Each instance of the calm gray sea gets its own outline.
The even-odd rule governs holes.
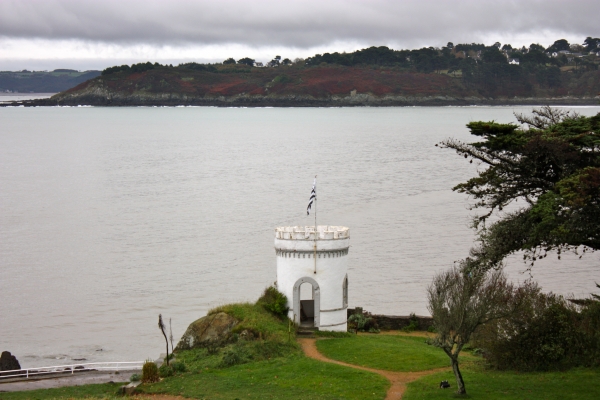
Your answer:
[[[173,334],[177,340],[189,324],[214,306],[235,301],[253,301],[275,278],[274,227],[314,223],[305,211],[314,175],[318,174],[318,224],[346,225],[351,228],[349,303],[373,312],[392,314],[427,314],[425,292],[432,275],[466,256],[473,240],[467,196],[451,192],[451,187],[475,174],[478,166],[434,144],[449,137],[471,141],[465,123],[477,120],[515,121],[513,112],[529,113],[531,107],[349,108],[52,108],[0,108],[0,351],[9,350],[26,366],[52,365],[76,359],[128,361],[157,357],[164,349],[164,340],[157,327],[157,315],[172,319]],[[594,290],[598,274],[598,254],[582,258],[564,257],[561,262],[551,257],[534,266],[533,275],[545,289],[584,297]],[[522,282],[528,276],[517,256],[508,262],[511,279]],[[588,116],[600,112],[600,107],[582,107],[575,110]]]

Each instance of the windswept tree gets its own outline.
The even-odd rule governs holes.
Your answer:
[[[532,116],[517,115],[517,119],[524,127],[514,124],[502,124],[494,122],[472,122],[467,125],[473,135],[483,140],[472,143],[465,143],[452,139],[441,142],[442,147],[454,149],[460,155],[478,161],[484,166],[476,176],[456,186],[453,190],[470,195],[475,202],[472,206],[486,211],[474,219],[474,226],[478,231],[478,243],[471,250],[469,267],[478,270],[486,270],[499,267],[506,256],[523,250],[525,259],[532,264],[538,259],[544,258],[552,251],[557,251],[559,259],[563,251],[593,251],[600,248],[600,152],[600,114],[593,117],[585,117],[565,111],[545,107],[534,110]],[[494,212],[501,218],[490,224],[485,223]],[[499,213],[512,204],[511,211]]]
[[[160,315],[159,313],[158,326],[162,333],[165,339],[166,343],[166,359],[167,367],[169,364],[169,344],[165,330],[166,328],[163,322],[161,313]]]
[[[442,349],[449,356],[456,380],[459,394],[467,394],[463,378],[459,368],[459,354],[477,328],[491,321],[509,315],[515,307],[513,293],[514,289],[501,270],[494,270],[478,273],[469,272],[468,259],[458,266],[436,275],[427,290],[428,308],[432,316],[437,333],[435,337],[431,340],[431,344]]]

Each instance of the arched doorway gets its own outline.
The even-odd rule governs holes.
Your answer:
[[[304,277],[297,280],[293,289],[293,304],[294,322],[301,326],[318,328],[320,323],[320,289],[318,283],[312,278],[308,277]],[[305,283],[310,284],[311,288],[312,299],[301,300],[301,286]]]

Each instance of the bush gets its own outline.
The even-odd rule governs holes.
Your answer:
[[[378,326],[376,320],[369,315],[365,315],[360,308],[360,311],[353,314],[348,318],[348,322],[349,330],[356,332],[360,331],[374,333],[379,333],[380,331]]]
[[[409,324],[401,329],[403,330],[401,331],[408,332],[412,332],[418,329],[419,327],[419,321],[417,316],[413,313],[411,313],[409,317]]]
[[[174,375],[174,373],[173,368],[165,363],[163,363],[159,368],[158,370],[159,374],[160,377],[163,378],[169,377]]]
[[[142,377],[141,379],[143,383],[151,383],[158,382],[159,378],[159,371],[157,366],[153,361],[147,360],[144,364],[142,370]]]
[[[522,305],[516,314],[485,326],[476,333],[473,339],[473,347],[481,348],[484,356],[492,368],[501,369],[513,369],[521,371],[541,371],[563,369],[579,366],[600,366],[600,335],[597,330],[600,326],[600,305],[590,304],[579,308],[561,296],[550,293],[542,293],[537,285],[530,283],[523,295]]]
[[[279,75],[273,79],[273,82],[276,83],[286,83],[291,82],[292,79],[289,76],[285,75]]]
[[[172,361],[169,366],[165,363],[163,363],[159,369],[159,376],[163,378],[172,376],[178,373],[182,373],[187,371],[187,367],[186,366],[183,362],[177,361]]]
[[[281,318],[283,318],[287,315],[288,309],[287,304],[288,300],[286,296],[282,293],[277,290],[274,286],[269,286],[271,287],[266,288],[261,297],[257,301],[257,305],[260,305],[268,311]]]
[[[131,374],[130,381],[133,382],[137,382],[141,380],[141,377],[137,374],[133,374],[132,376]]]

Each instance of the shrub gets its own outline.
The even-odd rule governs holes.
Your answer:
[[[279,75],[273,79],[273,82],[276,83],[287,83],[291,81],[291,79],[289,76],[285,75]]]
[[[141,380],[141,377],[137,374],[133,374],[132,376],[131,374],[130,381],[133,382],[137,382]]]
[[[186,366],[183,362],[177,361],[173,361],[168,365],[164,363],[160,366],[159,371],[159,376],[163,378],[172,376],[178,373],[182,373],[187,371],[187,367]]]
[[[186,365],[182,362],[178,361],[174,361],[171,365],[171,366],[175,373],[182,373],[187,371],[187,369]]]
[[[224,367],[228,367],[236,365],[245,363],[250,361],[251,357],[245,346],[241,345],[235,345],[225,351],[223,355],[221,365]]]
[[[174,375],[174,373],[173,368],[165,363],[163,363],[159,368],[158,370],[159,374],[160,377],[163,378],[169,377]]]
[[[417,316],[413,313],[411,313],[409,317],[409,324],[401,329],[403,330],[401,331],[408,332],[412,332],[418,329],[419,327],[419,321]]]
[[[274,286],[269,286],[271,287],[266,288],[261,297],[257,301],[257,305],[260,305],[268,311],[281,318],[285,317],[288,311],[287,303],[288,301],[287,297],[282,293],[277,290]]]
[[[143,383],[149,383],[158,382],[159,378],[159,373],[157,365],[153,362],[149,360],[147,360],[144,364],[142,370],[142,377],[141,379]]]
[[[369,315],[365,315],[362,311],[362,309],[358,309],[361,311],[355,313],[351,315],[348,319],[349,330],[356,332],[360,331],[374,333],[380,333],[376,320]]]
[[[537,285],[531,283],[523,294],[522,305],[516,314],[487,325],[477,332],[473,339],[473,347],[479,347],[491,367],[499,369],[513,369],[523,371],[540,371],[562,369],[578,366],[600,366],[600,335],[598,331],[600,324],[600,305],[590,304],[579,308],[562,297],[551,293],[542,293]]]

